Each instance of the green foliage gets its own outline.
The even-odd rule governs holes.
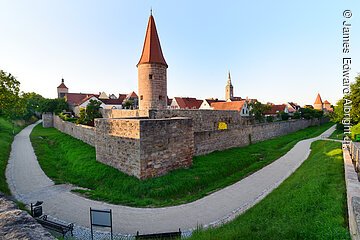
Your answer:
[[[267,116],[266,118],[266,122],[273,122],[274,120],[273,116]]]
[[[312,144],[309,158],[302,164],[298,170],[282,183],[282,184],[259,203],[229,223],[217,228],[200,231],[195,232],[189,240],[215,240],[220,239],[225,240],[242,239],[246,240],[259,239],[275,240],[284,239],[310,239],[314,240],[335,239],[351,239],[347,225],[346,191],[344,177],[341,143],[326,141],[317,141]]]
[[[349,96],[349,97],[352,102],[351,104],[352,108],[350,112],[351,118],[353,123],[356,124],[360,122],[360,74],[357,74],[359,75],[355,78],[355,82],[350,85],[351,92]]]
[[[32,144],[41,166],[48,176],[58,183],[69,183],[89,189],[78,191],[92,198],[118,204],[133,206],[166,206],[180,204],[193,201],[236,182],[272,162],[286,153],[300,140],[317,136],[333,124],[329,123],[321,126],[312,127],[266,141],[255,143],[247,147],[237,148],[214,152],[203,156],[197,156],[193,158],[193,165],[188,169],[179,169],[163,176],[142,181],[121,172],[116,169],[96,161],[95,148],[58,131],[53,128],[44,128],[40,125],[35,127],[31,135]]]
[[[10,195],[10,191],[6,182],[5,172],[8,160],[10,154],[11,146],[14,136],[14,135],[20,131],[22,127],[15,125],[9,120],[4,118],[0,118],[0,192],[2,192],[8,195]]]
[[[351,135],[350,135],[352,140],[356,140],[355,137],[356,135],[360,135],[360,123],[359,123],[356,125],[351,127]]]
[[[254,117],[257,121],[262,122],[264,121],[264,113],[269,110],[271,109],[271,107],[270,105],[262,104],[263,103],[256,101],[258,102],[251,102],[249,105],[250,111],[250,115]]]
[[[338,100],[335,107],[334,108],[334,113],[329,116],[331,116],[331,120],[337,123],[341,123],[344,117],[344,103],[349,102],[348,106],[352,105],[351,106],[350,116],[352,125],[355,125],[360,122],[360,74],[355,78],[355,82],[353,82],[350,86],[350,93],[342,99]],[[347,101],[344,100],[346,99]]]
[[[23,116],[22,117],[23,119],[28,120],[33,117],[36,116],[40,116],[40,114],[42,111],[42,105],[44,101],[44,98],[40,95],[36,93],[32,92],[28,93],[23,93],[22,96],[23,102],[25,105],[25,111]]]
[[[281,120],[288,120],[289,118],[289,114],[283,111],[282,112],[281,110],[280,115]]]
[[[343,129],[336,129],[330,136],[329,138],[339,140],[343,140],[343,136],[344,134]]]
[[[331,121],[338,123],[341,123],[344,116],[343,107],[343,99],[339,99],[334,107],[334,111],[333,114],[330,115],[331,119]]]
[[[94,100],[90,100],[88,105],[87,105],[86,109],[80,109],[79,117],[76,122],[76,123],[80,124],[84,124],[92,126],[94,126],[94,119],[97,118],[102,118],[102,116],[100,112],[100,107],[102,103],[100,101]]]
[[[134,101],[130,99],[126,101],[125,102],[123,105],[125,109],[133,109],[134,107]]]
[[[23,115],[25,111],[24,105],[22,100],[19,95],[20,87],[20,82],[16,80],[16,78],[9,73],[7,73],[2,70],[0,70],[0,115],[2,115],[8,118],[12,119],[16,119]]]
[[[301,114],[299,112],[295,112],[293,116],[293,119],[300,119],[301,118]]]
[[[67,103],[64,98],[58,98],[56,99],[44,99],[40,108],[41,112],[55,112],[53,113],[58,114],[61,112],[65,111],[69,111],[69,107]]]
[[[323,117],[323,111],[318,110],[310,108],[301,108],[300,111],[301,117],[305,119],[310,119],[319,118]]]

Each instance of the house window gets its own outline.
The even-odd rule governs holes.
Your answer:
[[[140,98],[140,100],[143,100],[143,95],[141,95]]]
[[[149,74],[149,78],[150,80],[153,79],[153,74]]]

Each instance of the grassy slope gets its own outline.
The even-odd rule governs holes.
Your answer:
[[[338,129],[334,131],[329,138],[333,139],[342,140],[343,140],[343,130],[340,130]]]
[[[13,127],[10,121],[0,118],[0,192],[2,192],[8,195],[10,195],[10,191],[6,182],[5,172],[9,156],[11,149],[11,145],[14,137],[13,132]],[[15,134],[19,132],[21,129],[21,127],[16,126],[14,130],[15,130]]]
[[[38,125],[31,134],[31,139],[40,163],[47,175],[58,183],[70,182],[75,185],[91,189],[91,191],[80,191],[93,199],[132,206],[166,206],[180,204],[198,199],[212,192],[229,185],[260,169],[286,153],[300,140],[317,136],[333,124],[328,124],[318,127],[311,127],[294,133],[241,148],[235,148],[219,152],[215,152],[204,156],[194,157],[193,166],[189,169],[182,169],[176,170],[164,176],[143,181],[126,175],[115,169],[95,161],[95,149],[84,143],[54,129],[45,129]]]
[[[336,142],[322,141],[318,141],[312,144],[312,151],[309,157],[297,171],[262,201],[242,215],[238,217],[233,221],[219,228],[200,231],[194,234],[191,239],[202,240],[220,239],[224,240],[231,239],[266,239],[270,240],[287,239],[351,239],[347,228],[346,195],[342,155],[341,144]]]

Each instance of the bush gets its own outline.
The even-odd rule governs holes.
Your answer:
[[[355,140],[355,135],[360,135],[360,123],[359,123],[356,125],[351,127],[351,139],[354,140]]]
[[[293,116],[294,119],[300,119],[301,118],[301,114],[299,112],[295,112]]]
[[[280,114],[281,120],[288,120],[289,118],[289,114],[285,112],[282,111]]]
[[[267,122],[273,122],[274,120],[273,116],[267,116],[266,119]]]

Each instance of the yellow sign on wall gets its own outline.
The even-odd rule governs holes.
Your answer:
[[[218,130],[226,130],[227,128],[227,123],[225,122],[219,122],[218,125]]]

